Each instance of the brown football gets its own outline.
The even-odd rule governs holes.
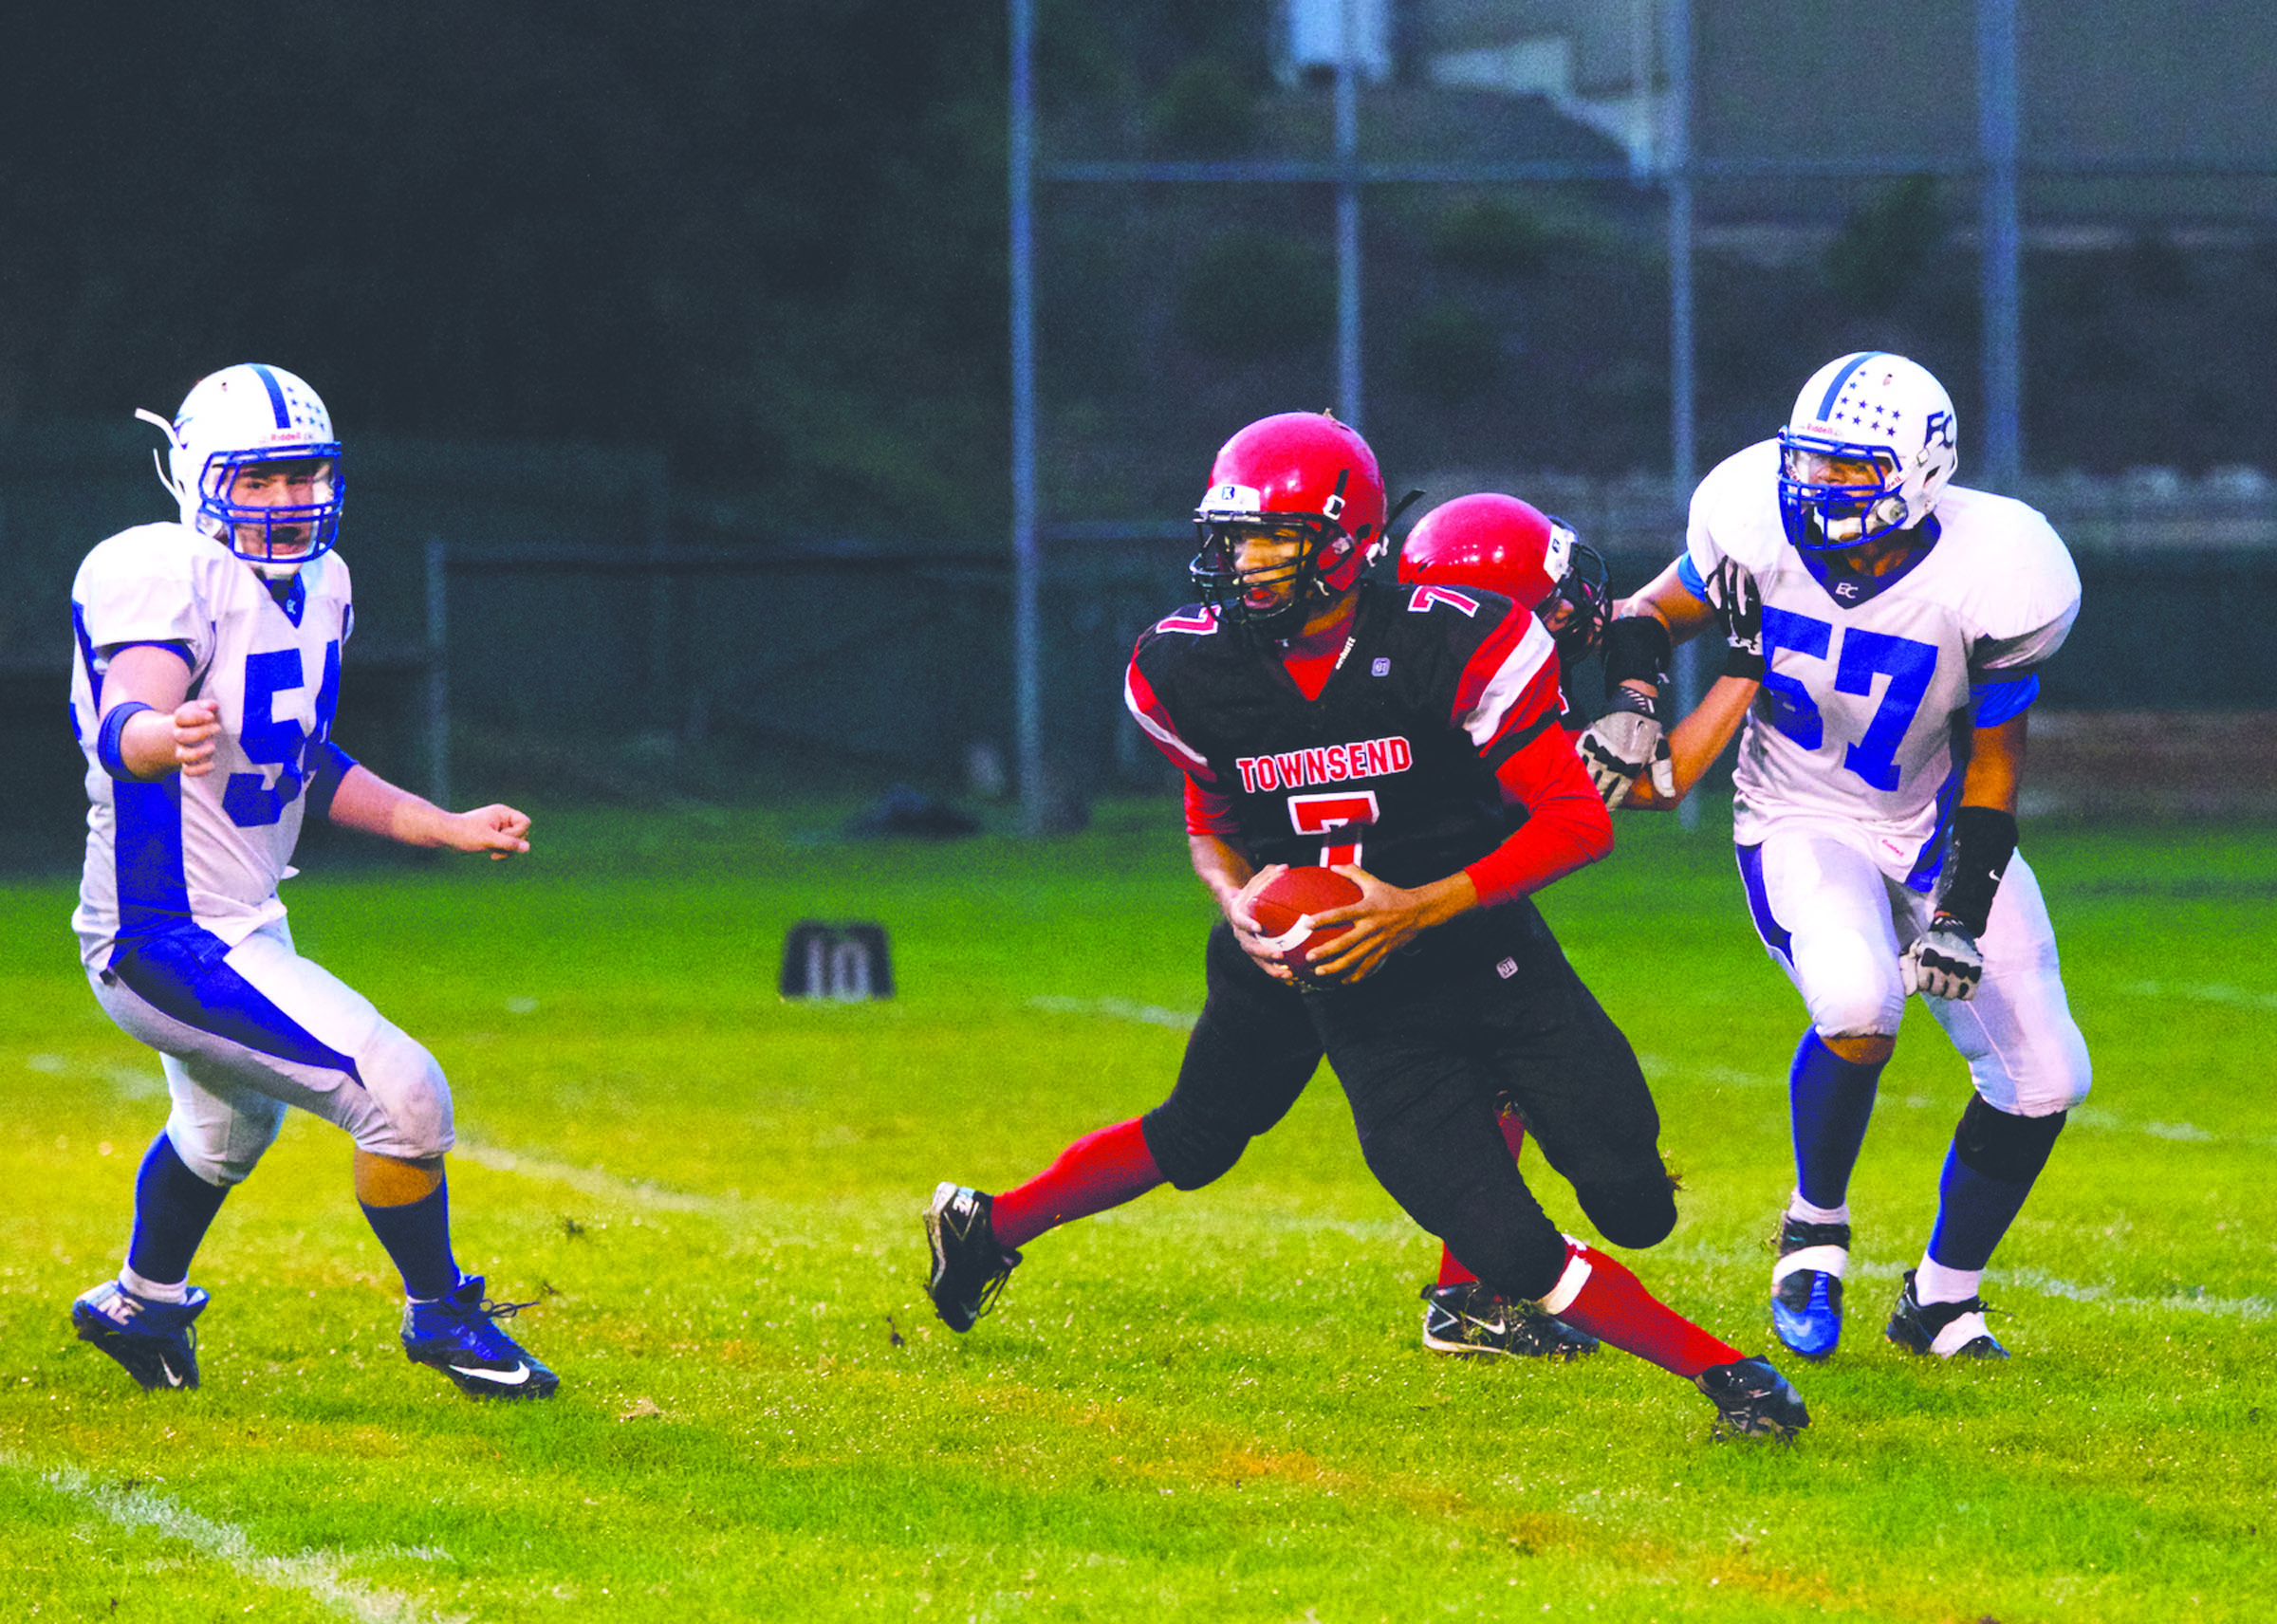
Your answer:
[[[1343,923],[1310,932],[1299,929],[1304,917],[1358,901],[1363,894],[1358,883],[1323,866],[1291,867],[1272,879],[1251,898],[1250,912],[1279,960],[1306,980],[1316,979],[1305,957],[1306,950],[1350,929]]]

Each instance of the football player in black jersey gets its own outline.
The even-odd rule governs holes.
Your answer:
[[[1808,1424],[1802,1401],[1766,1359],[1748,1356],[1656,1301],[1623,1264],[1560,1233],[1528,1191],[1495,1124],[1506,1104],[1520,1118],[1602,1234],[1623,1246],[1651,1246],[1675,1226],[1674,1191],[1657,1148],[1658,1117],[1629,1044],[1571,969],[1527,895],[1610,850],[1611,824],[1558,721],[1558,670],[1549,636],[1528,610],[1497,594],[1431,583],[1389,586],[1361,579],[1386,544],[1384,489],[1373,454],[1356,433],[1324,414],[1284,414],[1249,425],[1221,449],[1197,516],[1205,539],[1193,569],[1203,602],[1165,618],[1139,638],[1125,683],[1132,714],[1185,775],[1194,866],[1226,913],[1204,955],[1208,999],[1171,1098],[1144,1116],[1078,1141],[1083,1210],[1097,1210],[1165,1181],[1186,1190],[1213,1181],[1294,1102],[1324,1049],[1346,1090],[1369,1166],[1398,1203],[1504,1300],[1525,1302],[1697,1383],[1731,1430],[1786,1435]],[[1014,1214],[976,1190],[943,1184],[928,1215],[935,1303],[953,1329],[965,1330],[994,1298],[1026,1239],[1074,1214],[1035,1204]],[[1362,888],[1361,900],[1316,916],[1347,929],[1311,955],[1305,996],[1286,997],[1290,971],[1261,940],[1248,900],[1285,865],[1336,866]],[[1509,804],[1528,815],[1509,833]]]

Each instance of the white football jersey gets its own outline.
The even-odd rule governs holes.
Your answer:
[[[104,968],[118,938],[194,923],[231,948],[285,912],[275,888],[287,875],[304,814],[303,786],[324,760],[339,690],[341,651],[352,625],[349,569],[335,552],[303,565],[281,604],[256,571],[217,543],[181,525],[162,522],[128,529],[97,545],[83,563],[71,591],[77,650],[70,700],[74,729],[87,762],[88,840],[75,925],[89,969]],[[218,700],[220,729],[211,774],[138,783],[114,781],[96,760],[102,685],[113,651],[141,642],[175,644],[189,655],[190,697]]]
[[[1731,456],[1703,479],[1693,499],[1687,542],[1688,583],[1696,592],[1727,558],[1751,572],[1762,590],[1767,676],[1742,734],[1735,775],[1734,838],[1742,845],[1758,843],[1768,821],[1800,815],[1841,821],[1867,831],[1885,868],[1926,889],[1940,859],[1936,836],[1958,797],[1963,761],[1954,738],[1977,720],[1972,688],[2017,681],[2062,646],[2080,606],[2080,579],[2064,544],[2040,512],[2015,500],[1955,486],[1945,489],[1935,510],[1941,536],[1910,568],[1868,582],[1818,574],[1785,536],[1779,500],[1780,448],[1768,439]],[[2009,705],[2020,709],[2032,691],[2009,689]]]

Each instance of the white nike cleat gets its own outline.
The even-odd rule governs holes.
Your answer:
[[[544,1397],[555,1393],[559,1378],[500,1329],[495,1321],[534,1304],[484,1301],[484,1278],[469,1277],[442,1299],[406,1303],[401,1337],[408,1358],[442,1371],[467,1394],[481,1397]]]

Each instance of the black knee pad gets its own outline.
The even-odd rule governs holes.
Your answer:
[[[1245,1152],[1251,1136],[1219,1118],[1213,1119],[1176,1109],[1176,1098],[1141,1116],[1141,1130],[1150,1155],[1172,1188],[1188,1192],[1204,1187],[1230,1172]]]
[[[1989,1104],[1981,1096],[1972,1096],[1956,1128],[1953,1139],[1954,1153],[1964,1166],[1985,1177],[2029,1186],[2041,1172],[2066,1120],[2068,1113],[2060,1111],[2044,1116],[2024,1116],[2007,1113]]]
[[[1576,1186],[1576,1195],[1585,1214],[1606,1240],[1625,1248],[1645,1248],[1657,1245],[1673,1231],[1677,1216],[1674,1183],[1664,1174],[1645,1180],[1620,1183]]]

